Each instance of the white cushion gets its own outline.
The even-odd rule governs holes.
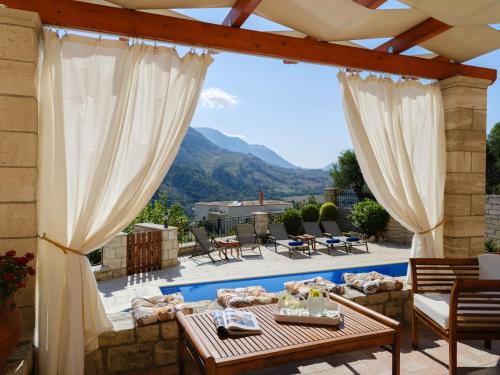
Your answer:
[[[414,294],[414,305],[422,312],[434,321],[445,329],[448,329],[449,317],[449,305],[450,295],[442,293],[425,293],[421,294]]]
[[[500,255],[494,254],[482,254],[478,256],[479,264],[479,279],[486,280],[500,280]]]

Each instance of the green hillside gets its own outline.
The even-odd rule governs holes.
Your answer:
[[[320,170],[303,170],[282,168],[268,164],[253,155],[230,151],[220,148],[211,142],[195,129],[190,128],[181,146],[178,154],[174,162],[162,184],[159,190],[166,191],[170,198],[186,207],[200,201],[257,199],[259,189],[264,191],[266,198],[282,198],[287,196],[322,193],[324,187],[331,183],[328,172]]]

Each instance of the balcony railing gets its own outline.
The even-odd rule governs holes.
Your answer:
[[[236,225],[247,223],[255,224],[255,215],[247,215],[249,216],[230,217],[226,217],[214,219],[208,219],[191,222],[180,228],[178,228],[178,239],[180,243],[186,243],[195,241],[194,237],[191,231],[191,228],[204,227],[215,237],[226,237],[236,235]]]

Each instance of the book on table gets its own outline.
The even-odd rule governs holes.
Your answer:
[[[219,310],[212,312],[212,314],[218,334],[223,336],[227,335],[231,336],[236,335],[240,335],[257,334],[261,332],[258,322],[254,313],[231,308],[227,308],[224,310]]]

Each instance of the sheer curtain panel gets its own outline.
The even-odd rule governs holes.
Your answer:
[[[103,308],[89,263],[83,255],[103,245],[126,226],[141,210],[158,188],[174,159],[192,118],[211,57],[189,53],[181,59],[174,49],[138,44],[130,46],[120,41],[71,36],[59,39],[56,33],[45,30],[43,60],[39,89],[39,154],[38,227],[39,235],[45,234],[46,240],[38,240],[37,321],[37,340],[40,374],[83,374],[84,353],[97,348],[97,335],[112,328]]]
[[[443,108],[440,89],[437,84],[423,84],[414,80],[394,82],[389,78],[378,78],[371,75],[365,79],[356,74],[350,75],[341,72],[338,76],[343,97],[344,112],[354,149],[362,172],[367,184],[379,203],[402,225],[415,233],[412,243],[411,257],[443,257],[443,221],[444,189],[446,170],[446,157]]]

